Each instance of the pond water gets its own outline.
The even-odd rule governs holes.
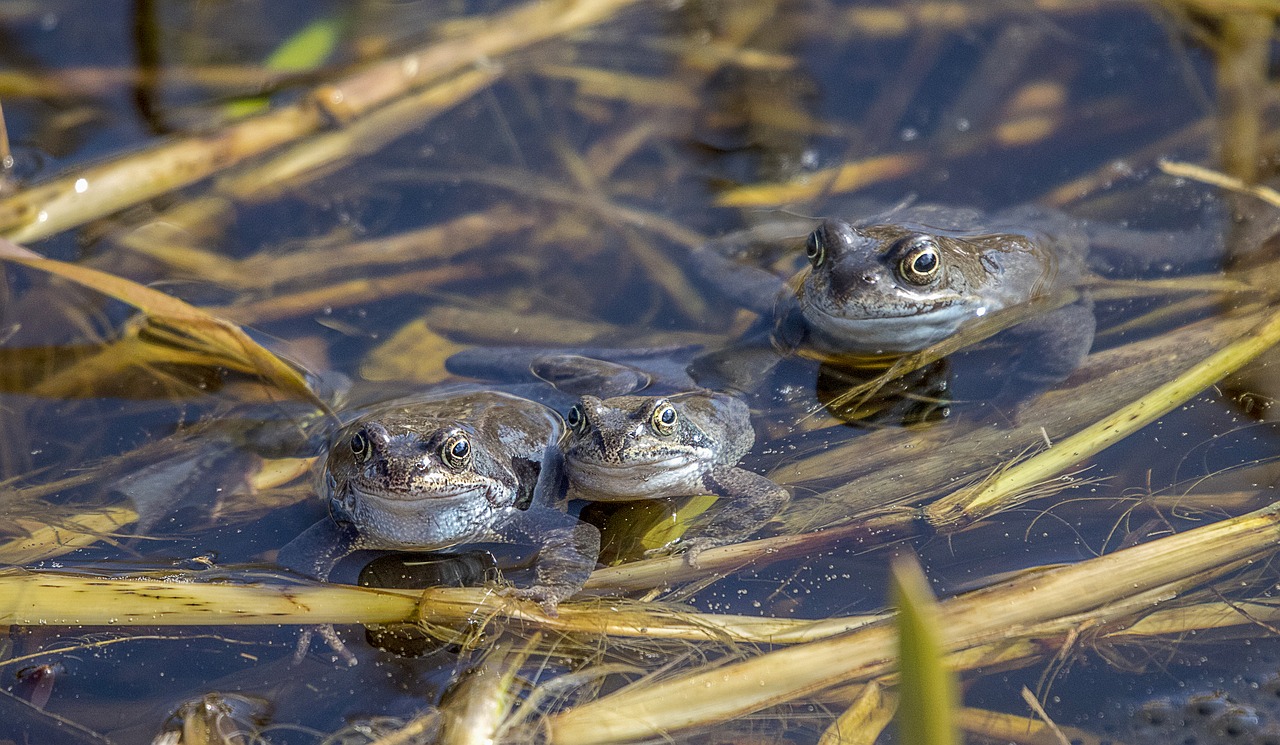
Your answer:
[[[510,670],[527,719],[549,714],[548,742],[628,741],[604,727],[586,736],[574,712],[628,705],[637,679],[676,679],[764,653],[767,639],[666,634],[659,619],[828,619],[878,613],[888,606],[890,561],[915,555],[940,598],[1171,538],[1266,506],[1276,477],[1267,356],[1227,378],[1212,374],[1151,424],[1043,475],[1004,508],[953,519],[936,504],[1021,457],[1046,450],[1180,374],[1265,319],[1272,207],[1161,169],[1162,160],[1213,166],[1223,149],[1214,54],[1233,23],[1136,3],[824,3],[575,1],[554,7],[498,3],[95,3],[0,4],[0,100],[13,160],[0,183],[0,234],[44,256],[145,285],[207,311],[289,362],[339,415],[458,379],[444,360],[468,349],[667,347],[657,359],[695,365],[700,385],[730,387],[751,404],[757,441],[741,465],[791,488],[792,503],[737,554],[711,552],[700,566],[644,555],[680,504],[570,505],[605,532],[604,561],[652,570],[599,575],[583,614],[654,608],[640,632],[593,634],[552,621],[518,621],[486,607],[462,624],[473,636],[444,642],[347,623],[338,632],[359,664],[348,666],[320,641],[295,662],[299,630],[319,621],[387,617],[340,614],[274,561],[276,552],[326,513],[311,461],[332,429],[278,369],[211,349],[200,321],[164,319],[128,286],[114,299],[36,266],[6,262],[0,305],[0,630],[0,742],[203,742],[283,743],[459,740],[490,679]],[[787,277],[805,267],[805,236],[821,216],[855,220],[916,203],[967,207],[986,215],[1030,203],[1063,210],[1079,220],[1160,235],[1154,254],[1087,285],[1098,332],[1079,370],[1038,385],[1017,378],[1018,361],[1067,344],[1006,334],[923,366],[863,397],[857,392],[890,364],[783,348],[756,317],[691,272],[689,255],[714,237],[744,250],[737,260]],[[1280,657],[1266,600],[1275,583],[1264,547],[1139,596],[1066,607],[1061,627],[1032,634],[1031,650],[972,657],[960,666],[966,707],[1031,717],[1024,688],[1078,741],[1275,742],[1270,701]],[[832,657],[830,677],[758,700],[706,684],[708,700],[733,701],[707,722],[655,716],[649,740],[815,743],[869,678]],[[466,575],[528,583],[530,546],[488,546],[493,550],[432,558]],[[192,586],[191,616],[126,604],[129,591],[109,578]],[[251,621],[199,591],[211,586],[269,589],[244,610],[279,614],[268,593],[314,615]],[[1153,611],[1214,606],[1215,618],[1113,636]],[[1142,583],[1123,565],[1082,585],[1081,595]],[[970,741],[1028,741],[977,723],[968,713]],[[354,584],[369,556],[344,561],[332,579]],[[530,384],[519,363],[484,385]],[[101,583],[56,596],[49,577]],[[425,606],[427,621],[455,627],[459,612]],[[385,565],[362,580],[384,586],[407,570]],[[792,674],[782,659],[761,690]],[[524,742],[533,730],[514,726],[503,737]]]

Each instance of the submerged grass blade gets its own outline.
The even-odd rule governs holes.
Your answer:
[[[1057,733],[1044,721],[999,712],[961,707],[957,713],[957,723],[965,731],[988,740],[1013,743],[1020,745],[1062,745],[1058,732],[1066,736],[1073,745],[1126,745],[1110,736],[1101,737],[1080,729],[1059,725]]]
[[[1159,610],[1144,617],[1135,623],[1108,631],[1099,639],[1099,643],[1130,643],[1157,636],[1178,636],[1205,630],[1257,624],[1275,625],[1280,624],[1280,606],[1270,600],[1236,602],[1213,601]]]
[[[39,240],[191,184],[213,173],[318,129],[327,122],[323,114],[317,107],[297,105],[270,112],[238,123],[216,133],[172,141],[166,140],[160,145],[143,153],[81,170],[59,179],[21,191],[0,202],[0,233],[13,240],[28,242]]]
[[[17,538],[0,544],[0,564],[25,565],[59,556],[99,541],[103,535],[116,533],[137,520],[137,514],[131,507],[113,507],[81,513],[73,518],[61,521],[57,525],[49,524],[33,525],[25,537]]]
[[[418,291],[443,284],[482,277],[492,278],[494,270],[491,266],[473,263],[441,266],[378,277],[358,278],[312,289],[277,295],[263,300],[251,301],[212,308],[209,310],[245,323],[263,323],[312,314],[322,314],[325,309],[347,307],[380,300],[399,294]]]
[[[696,613],[681,608],[655,607],[616,599],[571,601],[561,605],[557,616],[549,616],[533,603],[515,602],[495,593],[493,588],[434,588],[426,590],[373,590],[333,584],[272,584],[258,583],[226,584],[202,583],[196,573],[167,572],[152,578],[118,578],[10,570],[0,572],[0,623],[20,625],[232,625],[350,623],[370,624],[411,622],[471,629],[485,619],[506,619],[539,629],[563,633],[724,643],[784,644],[831,636],[871,623],[880,617],[850,617],[810,621]]]
[[[540,641],[536,634],[517,651],[510,641],[501,642],[488,650],[478,664],[467,670],[443,696],[440,705],[443,722],[443,731],[438,742],[442,745],[485,745],[501,741],[498,734],[516,702],[519,683],[517,676],[521,666]]]
[[[207,355],[206,365],[224,364],[261,377],[283,391],[313,403],[322,409],[326,408],[297,370],[255,342],[238,326],[170,296],[126,279],[90,268],[44,258],[0,237],[0,258],[64,278],[133,306],[145,314],[151,324],[161,330],[173,330],[169,335],[179,346],[179,352],[196,351]]]
[[[917,562],[900,560],[894,566],[891,575],[891,585],[894,603],[898,610],[897,619],[899,662],[899,703],[897,714],[899,736],[904,742],[916,745],[957,745],[958,739],[954,721],[954,712],[958,703],[957,687],[954,673],[944,665],[945,650],[936,601],[929,590],[927,581]]]
[[[208,395],[208,388],[200,386],[198,373],[189,381],[181,379],[169,370],[161,370],[160,365],[209,368],[224,360],[213,358],[208,352],[182,348],[162,341],[165,334],[148,333],[146,319],[141,322],[128,324],[120,338],[101,345],[73,363],[54,369],[21,390],[32,395],[56,399],[68,399],[99,396],[105,393],[122,397],[162,398],[173,400]],[[161,385],[129,385],[129,374],[144,371],[150,382]],[[234,364],[226,364],[228,368],[252,374],[256,371]]]
[[[874,745],[894,714],[897,704],[897,697],[884,695],[879,684],[873,681],[866,685],[854,702],[823,734],[817,745]]]
[[[442,381],[450,376],[444,365],[450,356],[466,348],[436,333],[421,318],[410,322],[396,331],[386,340],[370,351],[359,368],[361,377],[371,381],[396,380],[432,384]]]
[[[282,255],[260,253],[234,263],[230,287],[250,289],[299,284],[310,285],[323,278],[360,276],[382,268],[400,270],[415,263],[425,261],[444,262],[474,251],[497,239],[533,229],[536,224],[535,217],[527,211],[517,210],[513,205],[504,204],[484,210],[470,213],[419,229],[380,237],[376,240],[356,241],[345,238],[327,245],[303,245]]]
[[[368,745],[415,745],[426,742],[436,742],[440,726],[440,714],[438,710],[430,709],[412,719],[394,732],[389,733],[369,742]],[[366,737],[362,731],[361,738]]]
[[[193,183],[274,148],[312,134],[336,121],[351,121],[412,91],[473,66],[479,61],[496,58],[531,45],[602,22],[637,0],[569,0],[555,3],[530,2],[486,19],[468,34],[428,45],[418,51],[388,59],[336,82],[318,87],[301,102],[232,124],[217,133],[164,142],[153,149],[80,171],[0,200],[0,234],[15,240],[32,242]]]
[[[311,69],[323,63],[333,53],[342,26],[337,18],[324,17],[316,19],[286,40],[268,57],[263,66],[268,70],[286,72],[297,72]],[[238,118],[259,112],[267,108],[269,101],[266,97],[253,97],[234,102],[224,107],[229,118]]]
[[[1238,369],[1280,342],[1280,311],[1276,311],[1236,341],[1206,358],[1177,377],[1046,450],[1007,469],[991,480],[970,488],[961,490],[926,507],[926,518],[940,530],[954,530],[1002,509],[1019,500],[1022,493],[1112,445],[1172,410],[1217,381]]]
[[[744,186],[723,192],[717,199],[718,205],[736,207],[768,207],[854,191],[873,184],[904,177],[918,168],[926,161],[923,156],[912,152],[878,156],[809,174],[801,180],[785,183]]]
[[[353,121],[341,128],[305,138],[259,162],[220,177],[214,191],[238,200],[254,202],[266,201],[287,190],[303,190],[303,184],[333,173],[340,164],[363,155],[377,152],[388,143],[407,132],[424,126],[432,119],[500,79],[505,68],[496,66],[462,72],[400,98]]]
[[[1170,175],[1194,180],[1234,191],[1251,195],[1273,206],[1280,207],[1280,192],[1265,185],[1245,183],[1242,179],[1215,171],[1195,164],[1161,159],[1156,163],[1160,170]]]
[[[590,590],[619,591],[637,591],[658,588],[681,582],[704,579],[711,574],[733,572],[763,560],[774,561],[813,554],[825,547],[838,544],[844,546],[877,546],[918,536],[921,528],[913,510],[899,509],[869,516],[865,515],[856,523],[814,532],[770,537],[710,548],[699,554],[697,567],[692,567],[682,554],[631,562],[595,571],[585,587]]]
[[[416,617],[419,593],[410,591],[374,590],[345,586],[200,584],[188,581],[192,576],[174,572],[156,580],[122,580],[80,575],[63,575],[10,570],[0,572],[0,623],[24,625],[115,626],[135,625],[282,624],[394,623],[411,621]]]

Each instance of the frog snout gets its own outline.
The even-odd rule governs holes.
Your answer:
[[[615,432],[607,434],[601,433],[597,435],[599,451],[610,459],[615,460],[620,459],[627,451],[633,438],[626,433]]]
[[[387,454],[379,464],[379,475],[388,485],[402,485],[411,483],[427,474],[433,467],[432,459],[419,448],[404,448]]]
[[[833,271],[829,273],[828,282],[832,297],[843,300],[858,296],[874,290],[880,279],[879,275],[871,270],[850,270],[848,271]]]

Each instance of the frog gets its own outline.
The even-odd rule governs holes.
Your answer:
[[[1031,393],[1048,388],[1075,370],[1091,348],[1096,328],[1091,297],[1082,285],[1098,272],[1112,272],[1152,263],[1151,256],[1168,255],[1170,245],[1198,260],[1220,250],[1220,244],[1205,234],[1138,231],[1084,221],[1047,207],[1024,205],[986,213],[967,208],[922,204],[901,207],[861,220],[822,218],[803,241],[807,266],[789,279],[736,259],[737,240],[716,240],[690,253],[691,270],[738,305],[761,314],[772,346],[785,356],[810,349],[827,356],[894,357],[921,351],[1001,312],[1057,295],[1065,301],[1052,311],[1033,315],[1000,335],[1016,350],[1010,375],[1027,383]]]
[[[776,515],[790,499],[790,492],[764,477],[736,465],[755,443],[748,405],[736,396],[709,390],[694,390],[666,395],[626,395],[604,398],[583,394],[565,416],[569,431],[563,447],[571,497],[595,501],[610,502],[712,494],[728,501],[701,515],[675,544],[656,551],[682,550],[687,563],[696,567],[701,551],[749,537]]]
[[[324,463],[319,490],[330,513],[281,550],[276,562],[325,581],[338,561],[353,552],[366,549],[431,551],[480,542],[525,542],[539,547],[532,586],[507,589],[507,594],[539,603],[547,613],[554,614],[558,603],[580,590],[595,565],[600,543],[598,530],[564,511],[562,456],[559,447],[565,426],[558,412],[542,403],[500,391],[480,390],[394,402],[363,412],[333,435]]]
[[[893,221],[859,225],[842,219],[824,219],[808,236],[804,248],[810,267],[801,279],[794,298],[814,346],[827,351],[896,354],[916,352],[951,336],[971,321],[1080,283],[1085,276],[1089,239],[1080,227],[1060,213],[1022,208],[984,217],[973,211],[924,206],[896,216]]]

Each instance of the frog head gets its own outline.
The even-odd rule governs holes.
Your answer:
[[[817,345],[836,351],[891,354],[918,351],[955,333],[962,325],[1008,305],[1010,297],[1030,297],[1035,289],[1009,285],[1042,281],[1039,268],[1031,276],[1020,269],[1028,254],[1037,250],[1030,235],[938,229],[908,222],[859,225],[840,220],[826,220],[808,236],[805,250],[810,266],[797,292],[801,313]],[[1019,271],[1008,271],[1016,263]]]
[[[818,345],[853,352],[896,353],[919,350],[954,333],[965,321],[985,313],[989,305],[969,275],[976,267],[975,246],[967,241],[897,224],[859,226],[840,220],[825,220],[806,240],[806,255],[811,266],[799,289],[800,310]]]
[[[570,429],[565,442],[566,467],[571,481],[576,488],[598,499],[612,500],[651,498],[699,493],[701,475],[715,463],[720,448],[713,433],[703,427],[698,414],[687,409],[686,396],[621,396],[602,400],[593,396],[583,396],[565,418]]]
[[[503,523],[522,498],[521,481],[509,464],[493,456],[483,434],[464,421],[403,408],[374,412],[345,427],[335,439],[326,462],[324,481],[334,519],[355,524],[369,547],[436,549],[477,538]]]

